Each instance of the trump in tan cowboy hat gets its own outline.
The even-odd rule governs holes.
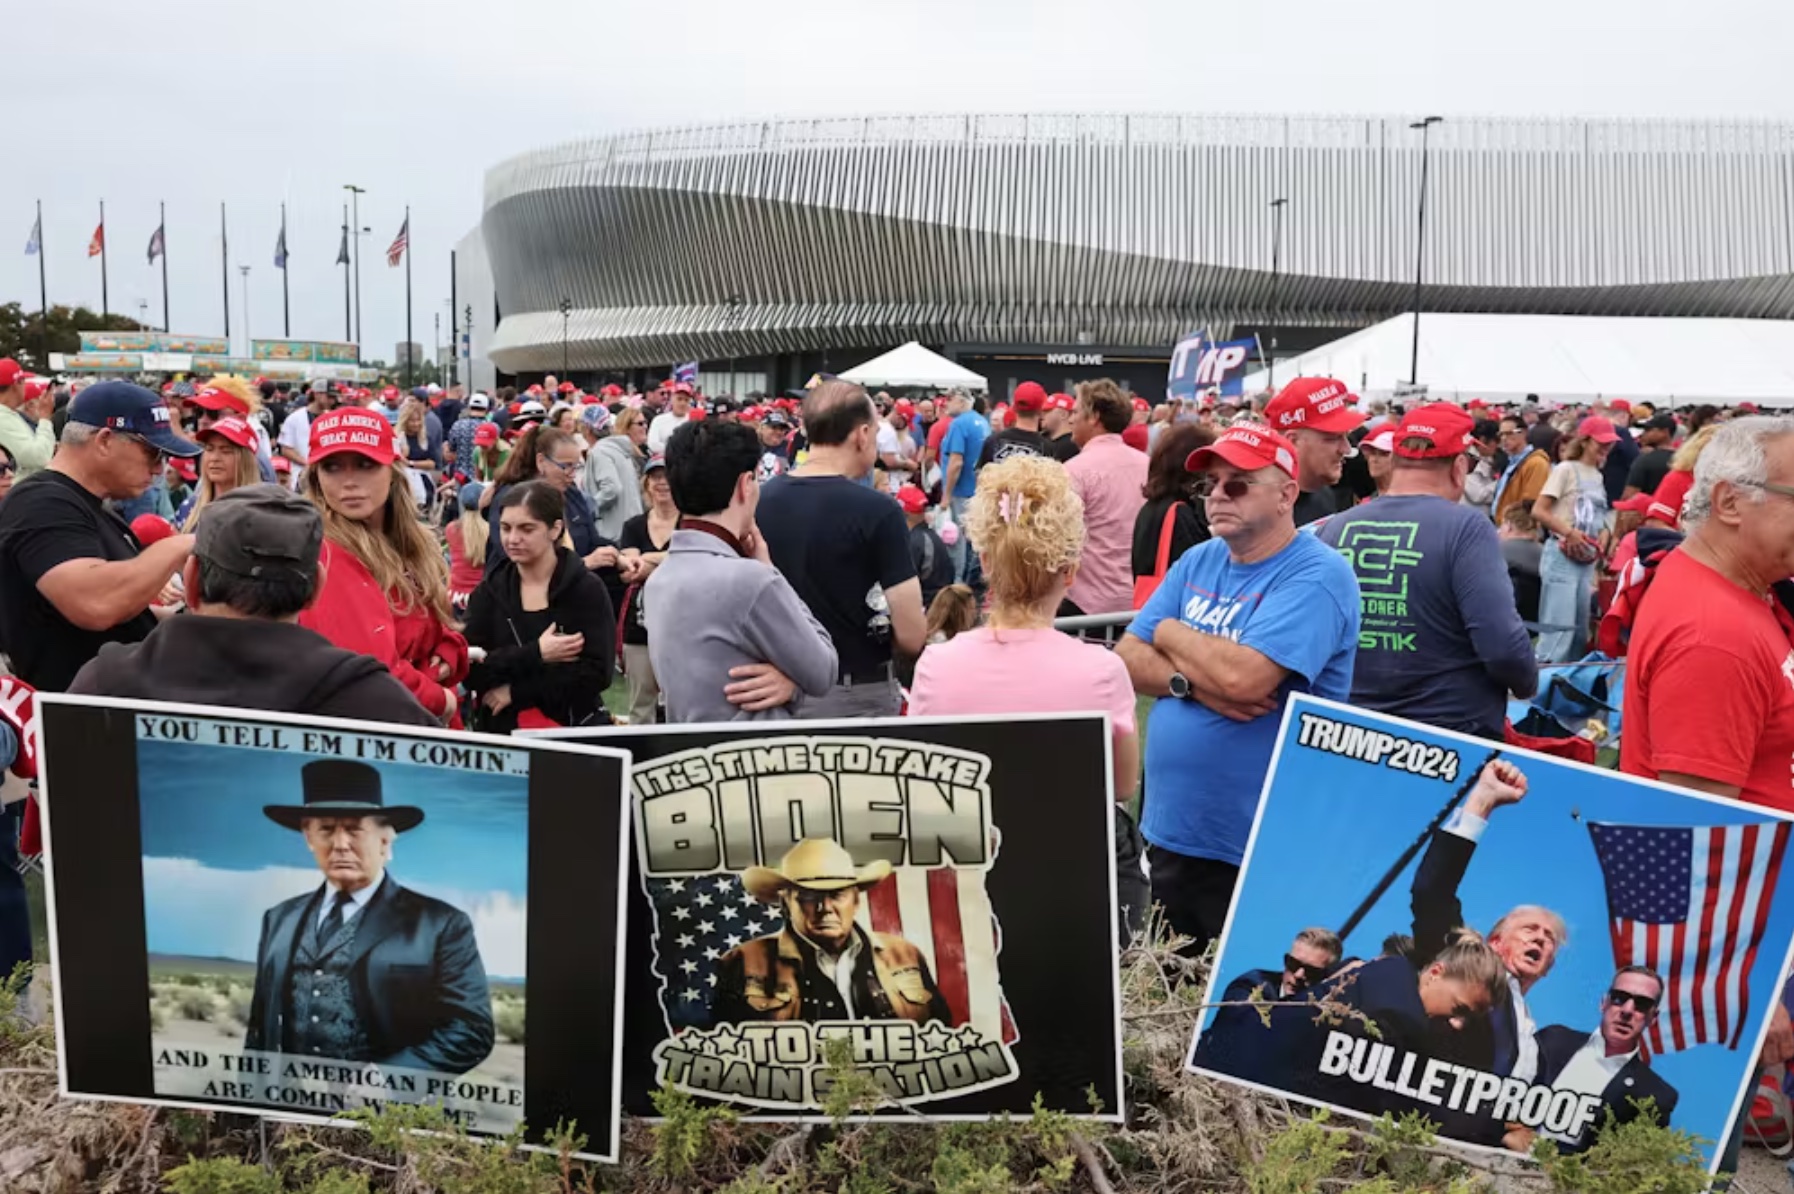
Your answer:
[[[785,922],[780,932],[745,942],[720,958],[711,1006],[712,1022],[775,1021],[819,1022],[858,1019],[906,1019],[919,1024],[937,1020],[950,1023],[949,1011],[918,948],[897,935],[872,932],[856,923],[862,892],[891,875],[891,865],[882,859],[857,867],[847,850],[833,840],[814,838],[800,841],[786,853],[777,868],[753,866],[741,873],[744,888],[755,900],[782,906]]]

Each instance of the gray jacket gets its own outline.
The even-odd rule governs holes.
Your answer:
[[[613,542],[620,538],[624,523],[630,518],[645,511],[637,458],[628,436],[609,436],[591,447],[585,460],[580,486],[593,507],[599,535]]]
[[[648,630],[650,662],[665,699],[669,722],[680,723],[789,719],[801,708],[804,694],[820,697],[835,687],[839,662],[831,639],[778,570],[755,559],[743,558],[715,536],[699,531],[675,530],[665,560],[650,576],[643,589],[642,608]],[[723,696],[732,667],[769,662],[796,683],[801,691],[787,706],[758,713],[743,712]]]

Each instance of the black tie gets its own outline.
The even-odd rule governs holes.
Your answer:
[[[329,941],[344,924],[344,909],[353,902],[353,897],[348,891],[338,891],[330,908],[319,930],[321,941]]]

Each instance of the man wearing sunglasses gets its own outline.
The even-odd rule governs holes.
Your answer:
[[[1346,561],[1312,534],[1298,534],[1293,513],[1298,497],[1296,448],[1284,436],[1262,425],[1236,426],[1186,459],[1186,471],[1195,474],[1213,538],[1189,550],[1174,564],[1116,648],[1138,693],[1156,697],[1147,738],[1145,813],[1141,831],[1147,840],[1153,898],[1166,908],[1169,922],[1199,952],[1223,927],[1288,694],[1296,690],[1343,701],[1349,692],[1359,626],[1359,588]]]
[[[1630,965],[1617,971],[1600,1002],[1600,1027],[1592,1034],[1561,1025],[1546,1026],[1537,1033],[1540,1062],[1537,1083],[1601,1098],[1603,1110],[1594,1125],[1579,1135],[1546,1134],[1568,1152],[1586,1152],[1611,1113],[1615,1126],[1633,1122],[1643,1115],[1633,1102],[1654,1099],[1656,1123],[1668,1126],[1679,1096],[1675,1089],[1654,1072],[1640,1055],[1641,1040],[1656,1018],[1664,987],[1663,980],[1652,968]],[[1516,1151],[1530,1151],[1535,1133],[1518,1125],[1510,1129],[1503,1143]]]
[[[166,456],[197,457],[201,446],[174,434],[167,405],[154,393],[128,382],[108,381],[84,389],[72,400],[58,451],[47,468],[17,484],[0,508],[0,649],[10,656],[16,674],[39,690],[62,691],[105,642],[141,642],[157,624],[152,609],[186,561],[193,536],[177,534],[143,549],[124,521],[105,507],[106,500],[128,500],[142,494],[163,470]]]

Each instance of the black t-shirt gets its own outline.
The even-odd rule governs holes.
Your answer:
[[[842,676],[863,676],[892,661],[891,624],[885,591],[915,577],[905,517],[892,497],[839,476],[808,477],[787,475],[764,486],[755,518],[774,563],[833,639]]]
[[[10,657],[15,673],[38,690],[64,691],[80,669],[108,642],[133,643],[145,639],[157,623],[147,609],[105,631],[87,631],[73,625],[37,590],[37,581],[57,566],[77,559],[128,561],[138,556],[141,547],[125,522],[106,508],[102,501],[62,473],[45,470],[15,485],[0,507],[0,648]]]
[[[643,604],[644,584],[631,585],[626,600],[627,607],[623,622],[623,642],[627,645],[646,646],[649,640],[645,622],[645,608]],[[618,547],[622,550],[634,549],[644,554],[662,552],[668,549],[670,541],[657,544],[652,541],[648,525],[648,516],[644,512],[627,519],[620,532]]]
[[[1302,526],[1337,512],[1336,496],[1333,488],[1324,488],[1316,491],[1300,493],[1293,510],[1295,526]]]
[[[908,529],[910,551],[920,583],[922,603],[925,610],[929,608],[940,591],[954,583],[954,571],[950,552],[941,538],[927,523],[921,523]]]
[[[1038,432],[1010,427],[986,438],[980,455],[978,467],[1002,461],[1012,456],[1027,455],[1051,458],[1052,454],[1047,438]]]
[[[1654,494],[1669,470],[1675,452],[1666,448],[1644,449],[1633,463],[1627,475],[1626,485],[1642,493]]]
[[[1068,433],[1064,436],[1048,439],[1047,444],[1048,454],[1062,463],[1068,462],[1079,454],[1079,448],[1072,436]]]
[[[1187,550],[1211,537],[1206,521],[1206,510],[1201,502],[1176,498],[1159,498],[1146,503],[1137,514],[1131,545],[1131,569],[1135,577],[1156,575],[1159,544],[1167,511],[1176,503],[1177,512],[1173,518],[1167,568],[1176,563]]]

